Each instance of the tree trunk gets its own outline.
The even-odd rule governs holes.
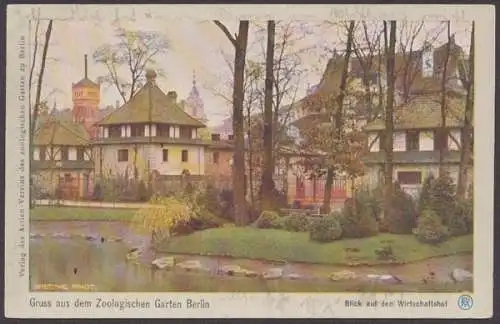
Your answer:
[[[450,43],[451,39],[450,28],[450,20],[447,23],[447,35],[448,41],[446,47],[446,54],[444,59],[444,63],[442,75],[441,86],[441,91],[440,114],[441,119],[439,133],[440,137],[439,158],[439,176],[442,176],[444,172],[444,155],[447,148],[448,135],[446,131],[446,124],[447,102],[447,78],[448,64],[450,56],[450,50],[451,48]]]
[[[43,82],[44,70],[45,72],[46,59],[52,30],[53,20],[50,20],[46,32],[45,37],[45,41],[42,55],[41,62],[39,77],[37,81],[37,87],[36,92],[35,105],[33,111],[33,117],[31,121],[30,136],[30,147],[29,151],[30,155],[30,162],[34,161],[33,160],[33,145],[34,135],[36,130],[37,120],[39,112],[41,96],[41,90]],[[33,181],[34,175],[33,168],[30,168],[30,208],[34,208],[33,197]],[[35,65],[35,62],[31,63]]]
[[[261,181],[261,188],[260,192],[261,196],[261,210],[271,209],[273,204],[273,192],[275,184],[273,178],[274,169],[273,162],[273,126],[274,122],[273,117],[273,78],[275,35],[275,21],[269,20],[267,26],[267,41],[266,64],[264,103],[264,123],[263,132],[264,160],[264,164]]]
[[[336,131],[336,141],[342,141],[343,125],[343,101],[345,96],[345,92],[347,84],[349,62],[351,56],[353,41],[355,22],[350,20],[347,39],[346,50],[344,57],[344,64],[341,79],[339,94],[336,99],[336,103],[337,109],[334,115],[334,128]],[[334,173],[334,167],[329,167],[327,171],[325,189],[322,209],[325,214],[330,213],[331,208],[331,195]]]
[[[386,52],[385,55],[387,61],[386,65],[387,75],[387,102],[385,114],[385,126],[386,146],[385,148],[386,158],[384,180],[384,217],[390,217],[392,207],[393,185],[393,133],[394,125],[393,116],[395,84],[395,63],[396,21],[390,21],[390,31],[389,42],[387,42],[387,21],[384,21],[384,35]]]
[[[235,44],[235,54],[233,96],[233,127],[235,147],[233,157],[233,168],[232,172],[233,180],[235,222],[239,226],[243,226],[247,224],[248,220],[247,204],[245,194],[245,162],[244,119],[243,111],[244,105],[244,78],[246,54],[248,38],[249,21],[240,21],[238,35]]]
[[[472,139],[473,133],[472,124],[474,101],[474,83],[475,51],[475,25],[472,21],[471,40],[469,55],[469,73],[466,85],[467,92],[466,99],[466,104],[464,118],[464,125],[461,134],[461,150],[460,157],[459,174],[457,188],[457,197],[462,200],[466,197],[468,181],[468,171],[471,159],[473,153],[472,148]]]

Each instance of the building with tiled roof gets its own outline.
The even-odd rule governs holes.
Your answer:
[[[34,135],[33,150],[33,159],[31,167],[34,171],[35,195],[57,196],[61,198],[74,199],[85,197],[92,191],[92,178],[94,166],[92,159],[92,152],[89,135],[83,124],[65,120],[52,116],[47,116],[40,124]]]
[[[165,175],[180,175],[187,172],[192,175],[204,175],[204,165],[205,149],[208,143],[198,137],[198,130],[205,127],[204,123],[185,112],[177,99],[177,93],[173,90],[166,94],[159,88],[156,82],[156,72],[149,70],[146,74],[147,82],[129,101],[96,123],[99,129],[98,138],[93,141],[96,158],[96,174],[102,174],[111,172],[115,174],[128,174],[141,179],[149,179],[150,174]]]

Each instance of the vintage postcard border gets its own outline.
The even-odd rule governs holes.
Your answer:
[[[476,138],[474,176],[475,180],[474,233],[474,307],[466,311],[460,309],[457,303],[459,294],[297,294],[248,294],[226,293],[203,294],[199,293],[121,293],[117,294],[101,293],[30,293],[28,288],[29,232],[28,198],[29,160],[28,130],[29,126],[26,93],[27,73],[21,65],[27,65],[27,56],[21,53],[26,50],[29,18],[35,6],[27,5],[10,5],[7,14],[7,80],[6,145],[5,248],[6,252],[5,273],[5,308],[7,317],[35,318],[50,317],[73,318],[94,317],[101,318],[124,317],[188,317],[199,318],[222,317],[290,317],[313,318],[317,317],[358,318],[397,317],[411,318],[450,317],[454,318],[487,317],[492,314],[493,268],[493,218],[494,112],[494,7],[481,5],[461,6],[417,5],[371,6],[337,6],[315,5],[306,6],[256,5],[188,5],[156,6],[44,5],[40,6],[43,16],[58,19],[100,19],[114,16],[147,19],[174,19],[181,17],[188,19],[211,19],[234,20],[238,17],[259,18],[294,16],[298,19],[322,20],[327,19],[420,19],[424,17],[431,20],[459,19],[476,21],[477,62],[476,73]],[[402,299],[447,301],[448,308],[409,308],[387,307],[351,309],[344,307],[344,300],[355,297],[362,299],[393,300]],[[113,300],[134,300],[149,301],[153,306],[148,309],[136,309],[128,308],[123,310],[100,308],[83,309],[74,307],[75,300],[90,300],[94,301],[98,298]],[[194,310],[178,309],[167,312],[153,307],[155,297],[167,297],[178,300],[189,298],[203,299],[211,304],[211,308]],[[33,296],[42,300],[68,299],[73,306],[69,308],[31,308],[28,299]]]

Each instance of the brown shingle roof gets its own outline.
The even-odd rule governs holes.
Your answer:
[[[34,136],[34,145],[65,145],[74,146],[89,145],[89,135],[82,124],[78,124],[54,118],[50,118],[40,125]]]
[[[84,78],[78,82],[77,83],[72,86],[74,87],[99,87],[99,84],[98,84],[87,78]]]
[[[174,98],[170,98],[153,82],[147,82],[145,86],[138,91],[133,98],[117,110],[108,115],[97,124],[100,125],[121,124],[138,123],[146,123],[151,122],[165,124],[184,125],[202,128],[206,126],[205,125],[185,112],[181,108]]]
[[[413,129],[436,128],[441,126],[441,105],[439,95],[428,95],[426,96],[418,96],[406,104],[395,109],[394,120],[394,125],[395,129]],[[463,123],[465,104],[465,98],[461,96],[453,96],[447,98],[446,121],[446,127],[460,127]],[[378,119],[366,125],[365,130],[381,130],[385,129],[385,124],[382,119]]]

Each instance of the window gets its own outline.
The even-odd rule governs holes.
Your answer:
[[[39,159],[40,161],[44,161],[46,158],[46,147],[44,146],[40,146],[39,149]]]
[[[409,151],[418,151],[419,149],[419,132],[417,131],[407,131],[406,134],[406,150]]]
[[[157,126],[157,132],[158,136],[163,137],[170,137],[170,127],[167,125],[161,125],[161,124]]]
[[[220,141],[220,134],[213,134],[211,135],[212,141]]]
[[[229,141],[234,140],[234,136],[235,135],[231,134],[229,135],[228,136],[228,140],[231,140]]]
[[[402,185],[417,185],[421,184],[422,181],[421,172],[415,171],[401,171],[397,173],[397,178],[398,182]]]
[[[121,137],[121,126],[113,125],[114,126],[110,126],[109,129],[108,134],[110,138],[116,138]]]
[[[219,162],[219,152],[213,152],[213,162],[214,164],[218,164]]]
[[[162,153],[163,157],[163,162],[168,162],[168,149],[163,149]]]
[[[77,150],[77,160],[81,161],[84,160],[85,150],[83,147],[78,147]]]
[[[127,162],[128,160],[128,150],[126,149],[121,149],[119,150],[118,151],[118,162]]]
[[[69,160],[69,151],[68,147],[61,147],[60,149],[60,153],[61,161],[65,161]]]
[[[131,125],[131,136],[134,137],[143,137],[144,135],[144,129],[145,129],[144,125],[140,124],[141,125],[133,124],[135,125]]]
[[[446,150],[448,146],[447,140],[449,135],[447,130],[441,130],[439,129],[434,132],[434,149],[437,150],[445,149]]]
[[[182,162],[188,162],[188,150],[182,150],[181,156]]]
[[[180,127],[180,138],[187,139],[191,139],[192,136],[191,129],[190,127]]]

